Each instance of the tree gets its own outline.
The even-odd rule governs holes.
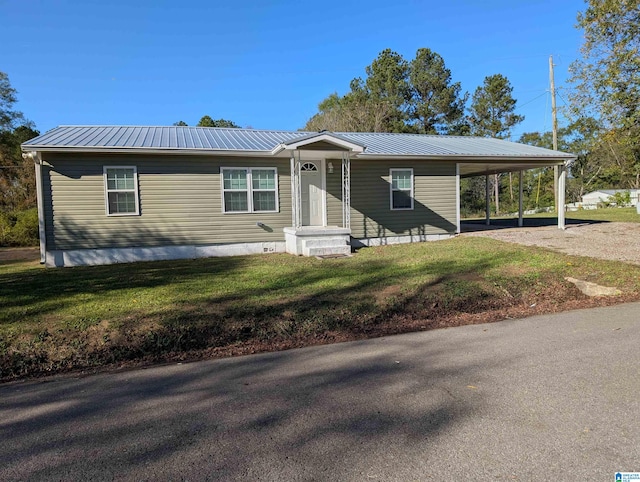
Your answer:
[[[485,77],[483,85],[477,88],[473,94],[469,117],[469,121],[472,134],[479,136],[503,139],[508,138],[513,127],[524,120],[524,116],[515,114],[516,99],[512,96],[513,89],[507,78],[499,73],[494,75]],[[499,207],[499,174],[493,176],[494,197],[496,213],[500,212]]]
[[[17,101],[17,91],[11,86],[8,75],[5,73],[0,71],[0,131],[5,131],[13,129],[17,125],[26,122],[22,113],[18,111],[12,110],[14,105]]]
[[[389,49],[384,49],[365,70],[366,77],[352,79],[349,90],[343,97],[334,92],[321,102],[318,107],[319,111],[305,124],[305,130],[319,130],[365,132],[411,132],[437,134],[442,133],[465,134],[464,112],[467,95],[460,96],[460,83],[451,83],[451,73],[445,66],[442,57],[428,49],[419,49],[414,60],[409,63],[399,54]]]
[[[38,136],[40,133],[27,124],[11,130],[0,131],[0,178],[0,211],[16,211],[30,208],[36,206],[35,173],[33,161],[23,159],[20,147],[21,143]]]
[[[232,128],[240,128],[240,126],[229,120],[223,119],[214,120],[210,116],[206,115],[200,119],[197,125],[199,127],[209,127]]]
[[[469,117],[472,133],[477,136],[492,137],[502,139],[508,138],[513,127],[524,120],[524,116],[515,114],[516,99],[512,96],[513,89],[507,78],[499,73],[494,75],[485,77],[483,85],[477,88],[473,94]]]
[[[524,204],[529,208],[537,208],[541,206],[547,207],[554,205],[555,200],[554,195],[554,176],[552,168],[541,168],[537,169],[524,171],[524,185],[534,187],[528,191],[524,190],[525,199]],[[543,133],[537,132],[531,132],[523,133],[518,140],[519,143],[550,149],[553,149],[553,135],[551,130]],[[562,128],[558,130],[558,141],[559,149],[568,151],[568,149],[563,148],[566,130]]]
[[[400,132],[404,130],[411,90],[408,83],[408,63],[401,55],[389,49],[384,49],[365,71],[367,76],[364,82],[359,79],[352,80],[352,91],[368,95],[376,107],[387,114],[381,130],[385,132]]]
[[[619,178],[619,170],[614,156],[609,149],[603,149],[603,145],[597,141],[602,135],[600,125],[596,119],[588,117],[582,117],[566,126],[558,129],[557,137],[559,150],[574,153],[577,157],[569,167],[571,175],[567,180],[567,199],[573,202],[578,202],[587,191],[600,188],[609,188],[616,184],[615,179]],[[545,168],[537,172],[540,190],[539,197],[541,205],[551,205],[553,201],[553,178],[550,169]],[[531,132],[522,134],[518,142],[548,149],[552,149],[552,132]]]
[[[185,122],[181,120],[178,120],[180,121],[174,123],[173,126],[187,126],[189,125]]]
[[[307,121],[304,130],[315,131],[327,130],[330,131],[347,131],[348,129],[344,128],[344,116],[342,112],[342,98],[335,91],[318,104],[318,112]]]
[[[33,124],[25,119],[22,113],[14,109],[14,105],[17,101],[17,91],[11,86],[7,74],[0,72],[0,205],[0,211],[6,211],[23,210],[36,205],[34,170],[33,162],[24,160],[21,154],[20,144],[40,134],[33,128]]]
[[[594,141],[592,152],[601,154],[591,159],[610,164],[611,182],[616,182],[618,187],[629,187],[640,188],[640,2],[636,0],[586,0],[587,10],[578,13],[577,27],[584,30],[584,42],[581,48],[581,59],[575,61],[570,68],[571,75],[570,82],[575,86],[569,95],[571,112],[574,117],[593,116],[599,123],[601,132]],[[601,171],[608,170],[602,167]]]
[[[578,27],[584,29],[584,42],[581,48],[582,59],[576,61],[569,67],[572,74],[571,81],[576,85],[576,90],[571,96],[574,107],[581,109],[591,108],[607,123],[606,127],[618,127],[640,122],[640,2],[636,0],[586,0],[587,6],[586,12],[578,12]]]
[[[409,82],[411,94],[409,113],[409,121],[417,133],[430,134],[447,134],[453,132],[458,132],[464,116],[465,106],[468,98],[468,94],[461,95],[461,86],[459,82],[452,83],[451,72],[445,66],[443,57],[427,48],[422,48],[417,51],[416,56],[409,64]]]

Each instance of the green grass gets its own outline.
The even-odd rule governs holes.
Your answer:
[[[640,267],[620,263],[567,256],[536,248],[530,248],[483,238],[458,238],[447,241],[362,249],[352,258],[322,260],[284,255],[252,256],[55,269],[46,269],[34,262],[0,263],[0,379],[135,360],[157,360],[180,357],[238,353],[442,326],[463,318],[503,309],[546,304],[550,310],[581,296],[562,277],[570,276],[616,286],[632,297],[640,293]]]
[[[567,211],[565,215],[568,224],[571,220],[582,221],[605,222],[625,222],[640,223],[640,214],[637,213],[637,208],[606,208],[590,210]],[[557,220],[557,214],[553,212],[540,213],[525,215],[526,219],[534,220],[538,219],[551,222]],[[513,215],[505,216],[496,216],[492,213],[491,220],[512,220],[518,217]],[[463,219],[463,221],[476,221],[474,222],[484,221],[485,216],[474,216],[472,217]]]
[[[590,221],[617,222],[629,222],[640,223],[640,214],[637,213],[636,207],[630,207],[628,208],[606,208],[591,210],[586,210],[570,211],[566,212],[566,219],[572,219]],[[558,216],[554,213],[539,213],[541,214],[530,215],[525,217],[532,218],[553,218]]]

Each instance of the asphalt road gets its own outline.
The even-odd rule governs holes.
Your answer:
[[[615,471],[640,471],[640,303],[413,334],[239,358],[160,367],[77,378],[66,377],[0,386],[0,480],[494,480],[613,480]]]

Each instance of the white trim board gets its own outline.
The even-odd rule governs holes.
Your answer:
[[[195,246],[191,245],[148,247],[59,250],[47,251],[46,266],[51,267],[65,267],[91,265],[100,265],[146,261],[152,261],[186,259],[260,254],[285,253],[285,241],[275,242],[241,243]]]

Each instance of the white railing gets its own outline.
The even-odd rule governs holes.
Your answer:
[[[342,192],[343,226],[345,228],[350,228],[350,157],[348,152],[342,154]]]
[[[301,198],[301,168],[300,155],[299,150],[297,159],[296,160],[295,150],[291,158],[291,178],[292,200],[292,221],[293,227],[298,228],[302,227]]]

